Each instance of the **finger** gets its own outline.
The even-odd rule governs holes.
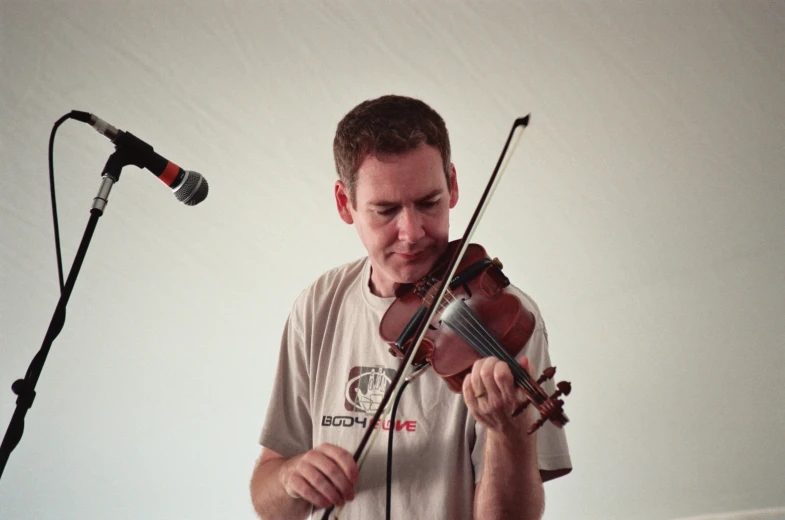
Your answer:
[[[476,397],[480,396],[484,396],[486,393],[485,386],[483,382],[481,372],[484,365],[487,358],[476,360],[476,362],[473,365],[472,370],[470,376],[473,395]]]
[[[350,498],[354,498],[354,485],[360,477],[360,468],[358,467],[353,455],[339,446],[325,442],[318,449],[328,457],[331,461],[337,465],[341,472],[348,481],[352,497]]]
[[[299,473],[307,482],[311,486],[320,494],[327,498],[330,504],[342,505],[345,500],[343,495],[339,487],[318,465],[319,463],[317,457],[313,457],[308,462],[301,467]]]
[[[493,375],[495,383],[499,389],[500,395],[500,399],[504,404],[505,410],[512,411],[515,407],[517,399],[517,391],[512,372],[506,362],[499,362],[494,365],[494,370]]]
[[[340,467],[344,474],[351,483],[354,484],[359,480],[359,469],[353,455],[341,447],[328,443],[324,443],[318,448],[329,457]]]
[[[524,407],[525,404],[533,402],[533,396],[521,387],[517,387],[516,398],[516,408],[513,416],[516,416],[525,410],[530,410],[533,406],[528,406]],[[518,361],[519,365],[527,372],[532,381],[536,381],[534,374],[534,366],[528,357],[522,356]]]
[[[530,361],[525,355],[518,360],[519,365],[527,372],[532,381],[536,381],[533,372],[533,366]],[[523,388],[517,387],[516,398],[519,404],[529,400],[528,394]]]
[[[480,376],[486,392],[488,396],[488,402],[491,407],[497,407],[503,400],[503,396],[495,377],[495,372],[499,366],[498,370],[503,370],[505,368],[510,369],[502,362],[495,358],[486,358],[480,368]]]
[[[312,476],[313,480],[309,480],[321,493],[332,492],[330,488],[337,491],[340,495],[341,502],[354,499],[354,487],[350,479],[339,464],[331,457],[332,453],[326,453],[324,448],[314,450],[308,458],[307,462],[311,465],[325,478],[324,482],[317,474],[309,472],[308,475]],[[327,497],[333,497],[329,493]]]
[[[496,385],[502,393],[511,393],[515,386],[514,378],[512,372],[506,362],[500,361],[494,364],[493,369],[493,378]]]
[[[526,370],[531,377],[534,377],[532,364],[528,358],[529,357],[523,356],[518,361],[520,366],[525,370]]]
[[[301,498],[319,508],[325,508],[337,503],[337,498],[332,499],[317,490],[307,479],[301,472],[294,472],[290,475],[286,489],[286,493],[295,498]],[[338,496],[336,492],[335,497]]]
[[[471,373],[464,378],[462,386],[462,392],[467,406],[472,414],[477,410],[478,404],[478,399],[475,392],[472,382]]]

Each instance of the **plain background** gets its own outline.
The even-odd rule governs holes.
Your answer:
[[[536,299],[547,321],[554,363],[575,390],[566,403],[574,473],[547,485],[547,519],[650,520],[785,506],[785,389],[785,269],[785,2],[752,1],[457,2],[279,1],[1,1],[0,10],[0,425],[4,430],[15,406],[10,384],[22,376],[43,338],[58,296],[47,174],[47,143],[53,122],[72,109],[86,110],[148,141],[162,154],[209,179],[210,195],[200,206],[183,207],[154,176],[129,166],[112,192],[69,305],[66,325],[48,358],[22,440],[0,480],[0,516],[4,519],[253,519],[247,490],[285,318],[295,296],[322,271],[365,254],[353,229],[339,221],[333,202],[332,137],[337,121],[358,102],[390,92],[421,97],[444,115],[451,133],[462,198],[452,215],[452,238],[461,236],[515,118],[531,112],[531,121],[474,239],[505,264],[507,276]],[[64,262],[70,266],[112,144],[85,125],[69,121],[58,132],[54,160]]]

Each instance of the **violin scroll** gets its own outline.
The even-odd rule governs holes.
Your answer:
[[[528,434],[532,434],[544,424],[548,421],[553,422],[558,428],[562,428],[569,420],[563,411],[564,401],[558,397],[570,395],[571,389],[571,383],[566,381],[557,382],[557,390],[549,397],[541,387],[542,384],[553,378],[556,372],[556,367],[547,367],[537,380],[533,387],[538,390],[534,395],[530,395],[529,391],[526,392],[529,399],[514,411],[512,415],[514,417],[518,415],[525,410],[530,403],[535,402],[540,414],[540,418],[528,429]]]
[[[563,400],[558,398],[561,396],[568,396],[571,390],[571,383],[564,381],[557,383],[557,391],[546,400],[540,407],[541,417],[528,429],[528,435],[533,433],[549,420],[555,424],[559,428],[563,427],[569,420],[563,411]],[[522,408],[521,409],[525,408],[525,404]]]

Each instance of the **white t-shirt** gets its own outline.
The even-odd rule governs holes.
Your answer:
[[[401,361],[389,354],[389,346],[379,337],[379,325],[384,313],[395,299],[375,297],[369,290],[370,263],[366,257],[331,270],[322,275],[297,298],[285,326],[273,390],[259,443],[289,459],[325,442],[333,443],[353,454]],[[484,427],[476,422],[466,408],[462,395],[449,390],[445,382],[429,369],[411,382],[404,390],[395,418],[392,483],[392,519],[472,519],[474,486],[482,474]],[[387,448],[390,423],[384,423],[361,467],[354,500],[345,505],[340,519],[384,518]],[[538,466],[545,471],[572,468],[564,431],[547,422],[537,433]],[[528,356],[537,375],[550,364],[545,328],[537,306],[527,295],[510,285],[506,290],[512,291],[535,316],[536,326],[531,338],[519,355]],[[555,390],[552,380],[542,386],[551,395]],[[310,518],[321,518],[322,510],[313,510]]]

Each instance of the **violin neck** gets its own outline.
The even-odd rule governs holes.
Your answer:
[[[532,401],[536,404],[541,404],[547,400],[548,396],[543,390],[533,379],[526,370],[524,370],[514,359],[511,364],[508,360],[508,362],[514,378],[516,385],[525,390]]]

